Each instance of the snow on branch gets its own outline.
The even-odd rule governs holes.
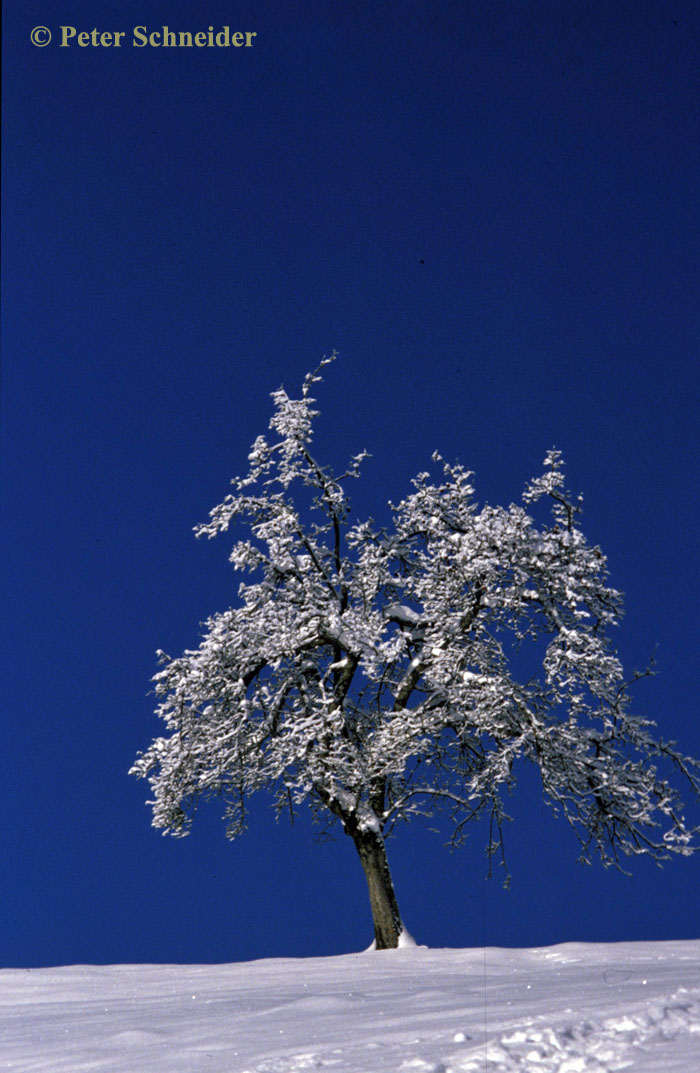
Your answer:
[[[317,415],[311,392],[335,353],[305,378],[299,397],[275,390],[269,432],[252,443],[246,475],[232,480],[232,490],[196,533],[210,537],[234,527],[233,567],[248,574],[236,607],[212,615],[198,648],[174,659],[165,657],[154,682],[166,731],[139,758],[131,771],[151,781],[154,825],[175,834],[186,830],[200,797],[222,796],[232,837],[244,828],[247,796],[266,789],[279,807],[295,808],[304,802],[340,825],[364,847],[363,839],[442,806],[450,818],[452,841],[461,841],[468,821],[490,815],[489,854],[502,845],[503,802],[521,760],[537,765],[546,800],[575,830],[585,860],[595,853],[607,864],[641,852],[659,859],[696,850],[697,827],[686,826],[675,778],[681,775],[693,798],[700,790],[698,762],[652,735],[653,724],[631,713],[632,694],[611,637],[622,616],[622,596],[607,583],[607,563],[600,549],[588,545],[580,526],[580,502],[566,490],[561,452],[548,451],[542,475],[527,483],[521,506],[477,506],[471,472],[434,455],[439,474],[419,473],[409,494],[393,507],[393,525],[387,532],[354,517],[342,478],[358,476],[365,451],[355,455],[339,478],[310,452]],[[542,526],[527,509],[546,497],[553,516]]]

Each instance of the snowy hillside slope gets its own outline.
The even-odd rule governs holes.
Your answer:
[[[286,1073],[326,1069],[335,1073],[508,1073],[514,1071],[554,1073],[602,1073],[627,1069],[639,1073],[696,1073],[700,1068],[700,942],[569,944],[548,948],[513,950],[500,949],[434,950],[419,947],[315,959],[284,959],[215,966],[115,966],[1,970],[0,981],[0,1070],[27,1073]]]

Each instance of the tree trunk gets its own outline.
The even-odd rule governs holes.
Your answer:
[[[389,949],[397,947],[403,927],[389,868],[384,841],[380,833],[369,830],[356,830],[352,835],[367,881],[374,927],[375,949]]]

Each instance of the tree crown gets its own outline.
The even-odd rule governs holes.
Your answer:
[[[352,518],[346,484],[359,475],[365,452],[356,455],[338,477],[311,453],[315,411],[311,392],[322,367],[305,379],[298,399],[276,390],[269,437],[259,436],[251,448],[247,475],[232,479],[232,491],[196,532],[210,538],[235,526],[231,563],[250,577],[240,584],[238,605],[208,619],[200,646],[174,659],[161,652],[155,690],[168,733],[139,756],[131,772],[151,778],[154,825],[174,834],[187,833],[197,799],[212,795],[224,796],[230,838],[244,829],[247,797],[259,789],[272,790],[278,808],[293,810],[303,802],[341,822],[346,832],[391,830],[395,824],[446,806],[451,819],[451,840],[461,842],[467,822],[483,813],[491,817],[489,853],[500,845],[504,792],[513,785],[515,761],[530,760],[540,771],[545,800],[575,828],[585,861],[596,851],[605,863],[619,863],[620,855],[690,853],[695,830],[685,825],[676,788],[655,770],[660,761],[678,769],[698,793],[698,764],[651,734],[652,722],[630,714],[630,688],[609,637],[622,615],[622,596],[608,584],[605,555],[586,541],[580,526],[580,504],[566,490],[562,457],[556,449],[547,452],[543,474],[527,484],[521,505],[478,507],[469,470],[433,455],[441,476],[419,473],[410,494],[393,507],[390,528]],[[533,515],[547,501],[551,510],[541,523]]]

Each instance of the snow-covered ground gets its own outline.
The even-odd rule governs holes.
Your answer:
[[[293,1073],[304,1070],[331,1070],[337,1073],[505,1073],[509,1071],[692,1073],[700,1071],[700,942],[572,944],[529,950],[482,949],[432,950],[419,947],[315,959],[284,959],[215,966],[120,966],[1,970],[0,974],[0,1070],[49,1073]]]

